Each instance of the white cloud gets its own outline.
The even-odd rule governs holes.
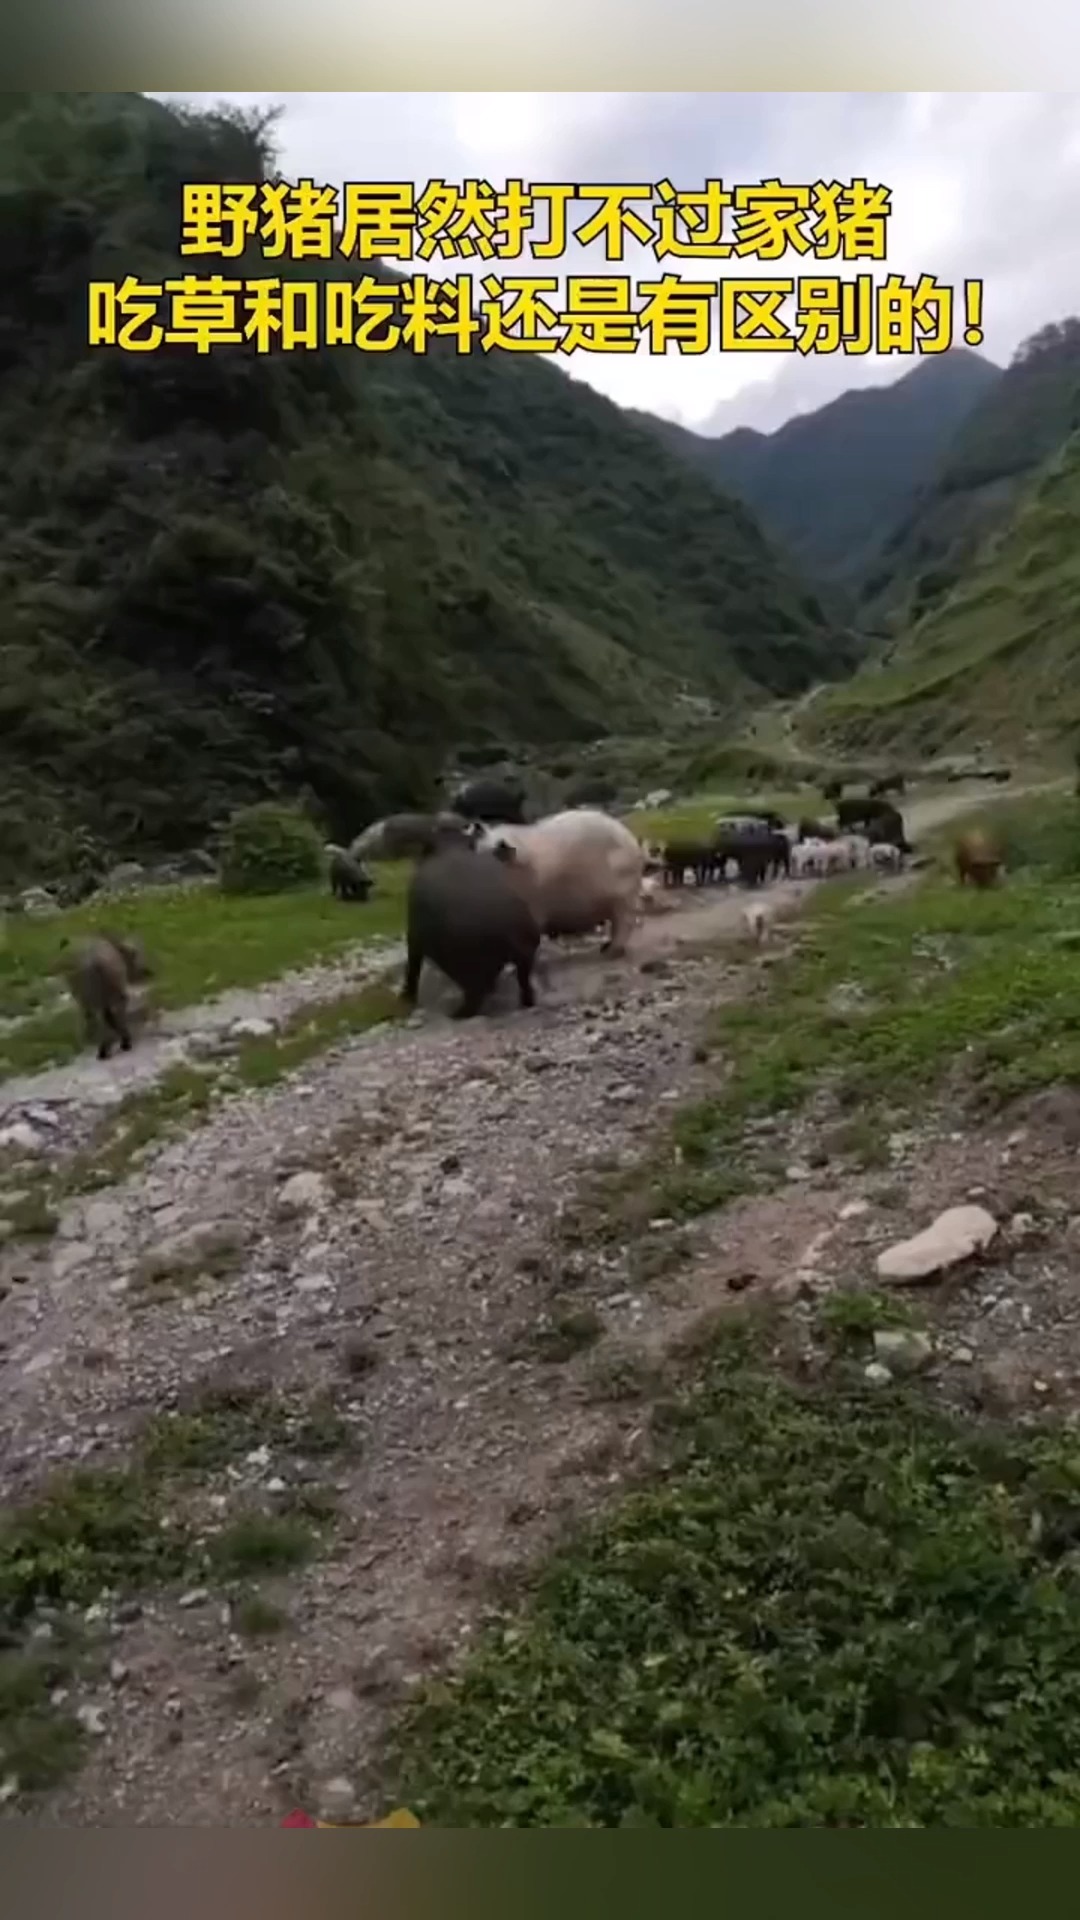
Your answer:
[[[912,277],[925,270],[950,283],[984,278],[985,352],[1002,361],[1037,327],[1080,307],[1080,258],[1071,231],[1080,167],[1080,95],[1069,93],[833,93],[736,94],[492,93],[284,93],[278,133],[283,171],[329,181],[486,177],[499,187],[509,174],[532,180],[598,182],[670,179],[689,188],[718,175],[729,183],[773,176],[792,182],[860,176],[893,189],[887,268]],[[655,358],[642,351],[637,356],[575,355],[562,364],[616,400],[717,432],[742,423],[773,428],[792,413],[820,406],[847,387],[899,377],[909,363],[899,359],[746,355]],[[619,271],[596,252],[576,249],[546,272]],[[187,95],[183,98],[207,106],[221,99],[268,105],[276,97],[264,94]],[[656,270],[651,254],[637,255],[623,269],[637,279]],[[786,259],[773,266],[745,261],[739,271],[793,273],[799,267]],[[525,257],[504,267],[508,274],[530,271]],[[716,279],[724,264],[712,261],[701,272]]]

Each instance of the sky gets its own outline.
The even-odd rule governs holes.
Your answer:
[[[205,107],[223,101],[281,108],[276,137],[281,174],[337,185],[348,180],[488,180],[497,191],[508,177],[559,182],[672,181],[677,188],[699,189],[707,177],[734,183],[868,180],[892,191],[886,262],[818,265],[817,272],[930,273],[960,289],[968,277],[984,280],[983,351],[1000,365],[1036,328],[1080,310],[1080,248],[1075,243],[1074,211],[1080,186],[1080,93],[326,93],[157,95]],[[643,349],[635,355],[560,355],[562,365],[622,405],[646,409],[708,434],[746,425],[770,432],[792,415],[820,407],[849,387],[897,379],[913,365],[909,358],[755,353],[653,356]],[[657,275],[653,254],[629,248],[625,266],[607,263],[602,248],[575,249],[555,264],[536,262],[535,272]],[[792,274],[816,270],[790,255],[778,263],[738,262],[737,272]],[[733,268],[725,261],[678,263],[690,275],[715,280]],[[528,254],[501,266],[506,275],[529,273]],[[446,262],[441,270],[456,273],[465,262]]]

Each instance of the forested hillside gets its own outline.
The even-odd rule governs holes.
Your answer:
[[[1080,722],[1080,434],[1076,432],[1023,494],[1006,529],[983,545],[976,561],[944,600],[894,643],[882,663],[859,673],[847,684],[812,703],[812,729],[831,744],[864,749],[905,745],[920,756],[987,741],[1016,751],[1037,741],[1041,746],[1075,742]]]
[[[450,750],[587,739],[614,727],[653,729],[684,687],[730,712],[763,689],[788,693],[851,664],[855,642],[835,629],[748,515],[612,405],[550,365],[514,356],[246,352],[115,354],[85,348],[87,279],[174,273],[183,181],[255,179],[271,166],[264,127],[225,116],[182,116],[136,95],[6,95],[0,127],[0,415],[5,453],[0,493],[0,878],[57,872],[89,850],[170,850],[199,841],[234,804],[275,792],[308,792],[336,834],[352,831],[377,809],[426,799]]]
[[[1000,381],[999,370],[978,354],[962,348],[918,363],[888,386],[850,390],[820,409],[794,417],[770,435],[744,429],[713,439],[658,420],[651,421],[655,432],[675,451],[722,487],[730,488],[758,515],[764,527],[808,577],[848,592],[857,592],[891,533],[910,512],[916,494],[932,476],[959,426]]]
[[[879,563],[866,581],[861,612],[865,621],[879,625],[884,615],[899,629],[941,603],[975,560],[981,542],[1007,522],[1027,481],[1080,423],[1080,321],[1072,318],[1044,327],[1021,347],[1000,379],[987,387],[950,443],[941,466],[883,549]]]

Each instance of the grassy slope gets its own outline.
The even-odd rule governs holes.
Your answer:
[[[1077,432],[1030,487],[1005,531],[984,546],[976,563],[938,608],[925,616],[896,644],[884,665],[867,667],[841,689],[828,690],[807,710],[806,727],[834,746],[901,745],[924,754],[985,739],[1014,750],[1038,741],[1060,748],[1080,727],[1080,677],[1077,672],[1080,605],[1080,564],[1075,541],[1080,509],[1080,436]]]
[[[889,386],[850,390],[825,406],[795,417],[769,436],[742,430],[713,440],[656,422],[660,436],[716,483],[737,493],[810,577],[849,588],[857,586],[876,559],[883,541],[910,509],[913,497],[930,477],[955,431],[1001,377],[996,367],[963,348],[938,360],[923,361]]]
[[[166,850],[202,840],[231,805],[281,790],[313,792],[338,837],[380,809],[423,800],[453,746],[588,740],[615,725],[652,729],[685,685],[731,712],[757,688],[784,693],[843,666],[851,653],[742,508],[672,458],[615,407],[551,366],[513,356],[292,354],[86,354],[85,280],[174,271],[181,181],[256,177],[267,162],[260,132],[217,117],[183,118],[138,98],[34,95],[0,118],[0,426],[8,453],[0,483],[0,880],[94,863],[103,851]]]
[[[778,1365],[773,1328],[728,1319],[727,1332],[696,1359],[694,1377],[654,1408],[670,1457],[665,1473],[556,1558],[522,1611],[495,1624],[456,1680],[422,1700],[401,1729],[399,1788],[428,1822],[447,1826],[1078,1826],[1080,1822],[1080,1593],[1069,1548],[1080,1522],[1080,1462],[1073,1433],[964,1426],[895,1382],[883,1399],[840,1354],[816,1388],[796,1387]],[[863,1115],[920,1106],[963,1053],[966,1096],[992,1098],[1078,1070],[1072,947],[1060,937],[1080,912],[1074,807],[1047,801],[993,813],[1008,835],[1011,878],[1001,893],[976,900],[945,879],[852,912],[842,890],[821,901],[811,942],[774,970],[758,1001],[722,1017],[728,1077],[709,1110],[680,1114],[674,1132],[701,1162],[738,1153],[748,1115],[798,1108],[825,1084]],[[832,984],[854,979],[869,990],[845,1017],[829,1012],[822,998]]]
[[[938,469],[881,551],[879,561],[865,584],[861,614],[866,621],[902,627],[938,606],[971,566],[983,541],[1007,524],[1027,483],[1080,423],[1080,321],[1068,320],[1042,330],[1026,342],[1004,373],[980,396],[952,439]]]

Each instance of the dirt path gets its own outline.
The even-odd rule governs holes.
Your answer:
[[[174,1064],[187,1058],[191,1041],[228,1033],[248,1022],[280,1024],[301,1006],[335,998],[401,962],[403,951],[400,943],[382,941],[365,945],[344,960],[295,972],[258,989],[231,991],[208,1002],[165,1014],[158,1029],[127,1056],[119,1055],[106,1064],[88,1056],[31,1075],[13,1076],[0,1083],[0,1125],[36,1103],[75,1113],[112,1105],[130,1093],[152,1087]],[[929,832],[953,817],[985,803],[1036,789],[997,789],[988,794],[977,782],[913,800],[906,811],[911,834]],[[726,898],[710,900],[709,911],[721,931],[729,919],[738,920]]]
[[[332,1051],[272,1090],[230,1100],[195,1133],[162,1149],[134,1179],[67,1211],[57,1241],[41,1253],[0,1248],[0,1498],[22,1496],[59,1465],[104,1463],[125,1455],[132,1426],[222,1376],[255,1392],[329,1389],[360,1450],[326,1463],[255,1445],[206,1476],[199,1495],[210,1531],[252,1497],[264,1504],[328,1476],[340,1503],[332,1553],[283,1584],[288,1627],[264,1647],[240,1640],[220,1599],[200,1592],[90,1610],[109,1642],[112,1664],[82,1699],[97,1733],[76,1784],[41,1802],[11,1797],[0,1818],[42,1824],[262,1824],[301,1799],[352,1818],[362,1808],[382,1732],[412,1680],[453,1658],[474,1629],[499,1568],[521,1564],[574,1516],[602,1501],[642,1456],[640,1410],[595,1394],[595,1370],[627,1340],[663,1347],[696,1313],[726,1297],[727,1277],[750,1258],[765,1283],[794,1271],[838,1207],[828,1183],[724,1215],[723,1244],[661,1284],[644,1285],[633,1248],[587,1258],[566,1248],[559,1226],[589,1171],[632,1163],[670,1106],[694,1092],[694,1052],[709,1008],[742,985],[750,956],[738,946],[744,895],[688,890],[678,906],[644,922],[631,961],[605,963],[593,946],[557,958],[541,1006],[458,1026],[430,1005],[411,1025]],[[189,1249],[232,1235],[232,1252],[206,1285],[174,1284]],[[973,805],[962,789],[909,808],[911,830],[922,833]],[[783,920],[811,889],[790,883],[769,889],[770,908]],[[658,1222],[647,1236],[660,1268],[671,1223]],[[562,1326],[570,1349],[553,1361],[550,1335]],[[303,1173],[285,1215],[281,1188]]]

